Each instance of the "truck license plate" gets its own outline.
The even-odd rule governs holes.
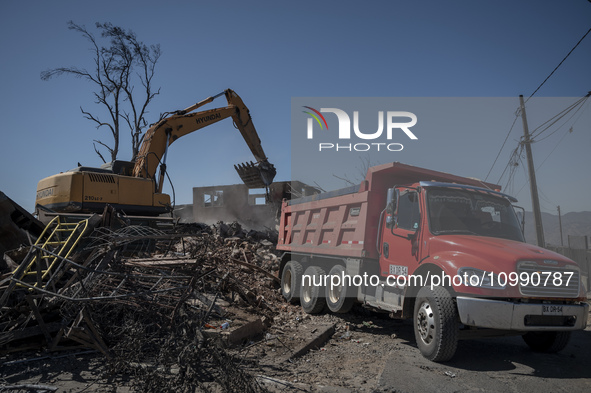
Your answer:
[[[389,273],[390,275],[401,276],[407,276],[408,274],[408,268],[407,266],[393,265],[389,265]]]
[[[561,305],[542,305],[542,315],[563,315],[563,306]]]

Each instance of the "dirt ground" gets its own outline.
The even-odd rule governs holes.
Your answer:
[[[501,392],[537,392],[542,391],[573,392],[591,391],[591,325],[585,331],[575,332],[568,347],[559,354],[542,354],[531,352],[520,337],[495,338],[461,341],[455,358],[445,363],[433,363],[423,358],[416,347],[411,322],[394,320],[383,314],[378,314],[357,306],[347,315],[326,314],[311,316],[300,311],[298,307],[286,304],[282,311],[275,317],[272,326],[257,337],[242,345],[229,349],[237,366],[257,377],[259,385],[273,392],[417,392],[421,391],[462,392],[496,391]],[[0,386],[34,385],[36,390],[10,390],[15,391],[42,391],[42,384],[56,392],[131,392],[134,380],[130,374],[109,370],[102,354],[87,350],[74,350],[63,353],[23,353],[8,355],[1,358]],[[295,359],[289,359],[293,351],[327,326],[334,326],[334,333],[323,346]],[[212,383],[210,390],[216,392],[216,386]],[[179,372],[171,368],[170,373]]]

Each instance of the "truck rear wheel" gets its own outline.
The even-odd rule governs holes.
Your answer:
[[[300,293],[301,279],[303,270],[302,266],[299,262],[295,261],[288,261],[283,268],[281,276],[281,293],[284,298],[289,302],[294,303],[299,299]]]
[[[553,332],[542,331],[538,332],[528,332],[522,336],[527,345],[534,351],[538,352],[555,353],[560,351],[566,347],[570,339],[571,335],[571,331],[563,332]]]
[[[418,347],[424,357],[432,361],[439,362],[451,359],[456,352],[459,332],[457,310],[454,302],[449,292],[444,287],[424,287],[419,290],[415,303],[413,324],[415,336]]]
[[[300,296],[300,303],[303,310],[309,314],[316,314],[322,312],[326,304],[326,300],[324,296],[324,285],[313,285],[316,284],[322,284],[321,281],[325,275],[325,271],[321,268],[317,266],[309,266],[302,275],[308,278],[306,279],[302,278]]]
[[[335,313],[348,313],[354,304],[355,298],[352,296],[353,292],[352,287],[348,286],[343,278],[345,274],[345,268],[341,265],[336,265],[331,268],[329,275],[330,277],[335,276],[339,277],[339,285],[332,286],[332,280],[327,281],[325,289],[326,297],[326,303],[329,310]]]

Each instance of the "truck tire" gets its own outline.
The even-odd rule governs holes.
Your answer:
[[[300,294],[300,303],[303,310],[309,314],[317,314],[323,311],[326,304],[326,300],[324,296],[324,286],[320,285],[314,285],[314,281],[318,284],[320,281],[320,277],[324,277],[325,271],[321,268],[317,266],[309,266],[304,272],[303,276],[309,276],[311,280],[306,280],[302,279]]]
[[[346,282],[340,282],[345,273],[345,268],[341,265],[334,265],[329,272],[329,277],[336,276],[342,277],[339,281],[340,285],[334,287],[331,285],[332,281],[328,280],[326,284],[325,291],[326,304],[329,310],[334,313],[345,313],[349,312],[355,302],[355,298],[353,296],[353,287],[348,286]]]
[[[424,357],[432,361],[439,362],[450,360],[453,356],[457,348],[459,330],[457,308],[449,292],[443,287],[436,286],[432,289],[428,287],[423,287],[419,291],[415,302],[413,318],[414,331],[417,344],[419,349]]]
[[[527,345],[534,351],[538,352],[555,353],[560,351],[566,347],[570,339],[571,335],[571,331],[563,332],[553,332],[542,331],[538,332],[528,332],[522,336]]]
[[[288,261],[283,268],[281,276],[281,294],[288,302],[295,303],[299,300],[299,294],[301,283],[301,279],[303,270],[302,266],[299,262],[295,261]]]

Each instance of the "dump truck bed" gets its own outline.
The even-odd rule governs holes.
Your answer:
[[[277,249],[282,251],[359,258],[378,258],[376,245],[380,216],[386,205],[387,189],[397,185],[412,184],[421,181],[434,181],[463,184],[491,189],[500,190],[500,186],[475,179],[468,178],[394,162],[370,168],[365,179],[360,185],[283,202],[280,223],[280,229]]]

